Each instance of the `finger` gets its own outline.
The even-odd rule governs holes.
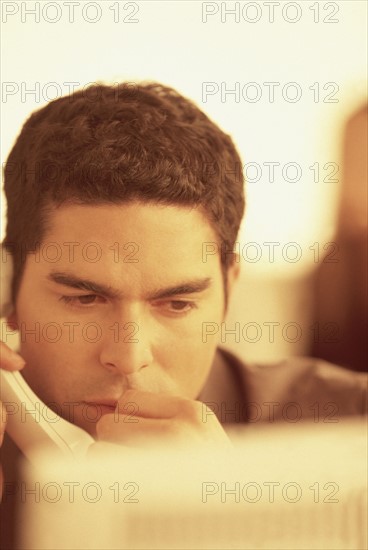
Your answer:
[[[99,421],[96,426],[97,437],[99,441],[108,442],[131,447],[147,448],[147,446],[164,445],[183,447],[196,445],[205,446],[211,445],[217,448],[232,448],[231,442],[220,424],[215,422],[206,424],[206,429],[203,429],[203,424],[194,424],[190,422],[186,422],[179,418],[175,419],[156,419],[139,417],[133,418],[131,416],[118,414],[105,414]]]
[[[10,371],[19,370],[24,367],[25,361],[20,355],[12,350],[4,343],[0,341],[0,358],[1,368],[3,368]]]
[[[0,504],[2,500],[3,486],[3,473],[2,468],[0,463]]]
[[[120,443],[113,442],[104,440],[100,440],[95,442],[87,449],[87,459],[97,460],[102,459],[106,456],[106,453],[112,453],[116,454],[118,450],[124,449],[124,456],[133,450],[129,446],[124,446]]]
[[[153,439],[174,436],[176,423],[172,420],[166,419],[155,419],[139,417],[140,418],[132,418],[131,416],[118,414],[107,414],[102,416],[96,426],[96,432],[99,441],[113,442],[127,444],[135,443],[145,441],[145,443],[152,438]]]
[[[0,402],[0,448],[2,444],[5,431],[6,423],[6,418],[7,414],[6,409],[2,402]]]
[[[97,434],[100,442],[118,445],[123,445],[125,449],[129,448],[133,449],[152,448],[156,447],[160,448],[165,447],[171,450],[195,447],[212,445],[219,449],[229,445],[229,440],[225,435],[208,433],[195,429],[188,424],[170,419],[158,419],[138,418],[139,422],[135,424],[118,424],[113,418],[114,415],[104,415],[97,425]]]
[[[129,389],[122,396],[118,402],[118,411],[124,413],[145,418],[166,419],[172,418],[178,415],[187,407],[190,400],[175,396],[163,393],[155,393]]]

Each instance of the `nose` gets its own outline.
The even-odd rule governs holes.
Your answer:
[[[100,362],[105,368],[113,371],[117,371],[126,376],[136,373],[142,369],[149,366],[153,360],[153,356],[151,351],[150,340],[147,328],[143,331],[143,326],[141,322],[133,321],[117,321],[109,326],[107,330],[109,334],[105,337],[100,355]]]

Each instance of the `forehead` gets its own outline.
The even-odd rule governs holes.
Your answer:
[[[131,202],[120,204],[111,204],[85,205],[75,204],[63,205],[51,211],[48,217],[49,229],[45,239],[49,239],[54,236],[67,235],[71,237],[77,236],[85,241],[90,240],[91,234],[104,240],[123,239],[139,235],[141,239],[152,237],[152,233],[161,240],[178,242],[185,239],[190,235],[195,240],[196,235],[200,241],[208,237],[214,241],[216,237],[212,228],[204,213],[199,206],[190,207],[152,203]]]
[[[49,218],[49,229],[42,244],[44,251],[53,246],[62,253],[61,263],[70,263],[71,253],[75,264],[84,265],[89,269],[98,269],[102,263],[116,270],[119,264],[120,269],[140,271],[153,268],[163,270],[168,269],[179,274],[185,269],[201,271],[219,261],[218,254],[203,256],[209,242],[213,251],[217,248],[215,232],[199,207],[186,207],[149,203],[131,202],[126,204],[110,205],[64,205],[51,212]],[[94,266],[92,259],[101,256]]]

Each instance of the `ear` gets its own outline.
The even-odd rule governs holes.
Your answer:
[[[14,309],[11,313],[6,316],[6,322],[8,326],[11,330],[15,331],[19,330],[19,328],[17,320],[17,316],[15,311]]]
[[[13,329],[14,323],[16,323],[16,316],[12,302],[11,289],[14,271],[14,262],[12,254],[8,251],[2,243],[0,243],[0,268],[1,266],[0,275],[0,318],[6,318],[8,326]]]
[[[240,258],[239,254],[235,253],[234,254],[232,263],[228,269],[227,274],[227,291],[228,303],[234,287],[234,284],[237,280],[239,276],[240,272]]]

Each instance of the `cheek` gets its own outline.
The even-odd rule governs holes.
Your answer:
[[[20,303],[18,315],[20,354],[24,357],[26,364],[23,374],[29,384],[35,392],[44,401],[57,401],[67,398],[69,394],[69,389],[73,390],[77,381],[75,376],[81,370],[76,368],[76,363],[84,364],[83,358],[87,352],[83,343],[76,339],[72,344],[70,340],[70,334],[62,319],[57,319],[43,309],[35,315],[34,310],[29,304]]]
[[[178,394],[185,398],[195,399],[200,392],[209,374],[220,338],[220,330],[221,316],[217,317],[206,317],[206,319],[211,318],[211,321],[201,321],[198,326],[198,330],[193,330],[191,334],[186,334],[186,338],[178,337],[176,344],[168,347],[164,345],[157,354],[158,359],[158,363],[166,376],[169,376],[174,383]],[[205,337],[202,326],[204,322],[209,323],[214,332],[211,336]],[[162,350],[166,348],[166,353],[162,355]],[[194,325],[193,329],[197,329]]]
[[[63,353],[53,345],[32,344],[29,342],[21,346],[21,355],[26,359],[26,365],[23,371],[24,376],[36,394],[44,400],[56,400],[64,394],[66,388],[73,384],[72,369],[68,368],[68,359],[65,353]]]
[[[157,342],[156,353],[157,362],[165,372],[174,381],[180,395],[187,398],[196,399],[208,376],[215,356],[216,351],[221,339],[221,325],[223,318],[224,296],[222,278],[219,278],[212,294],[213,299],[204,302],[193,315],[188,317],[188,321],[178,325],[178,330],[165,334],[167,340]]]

